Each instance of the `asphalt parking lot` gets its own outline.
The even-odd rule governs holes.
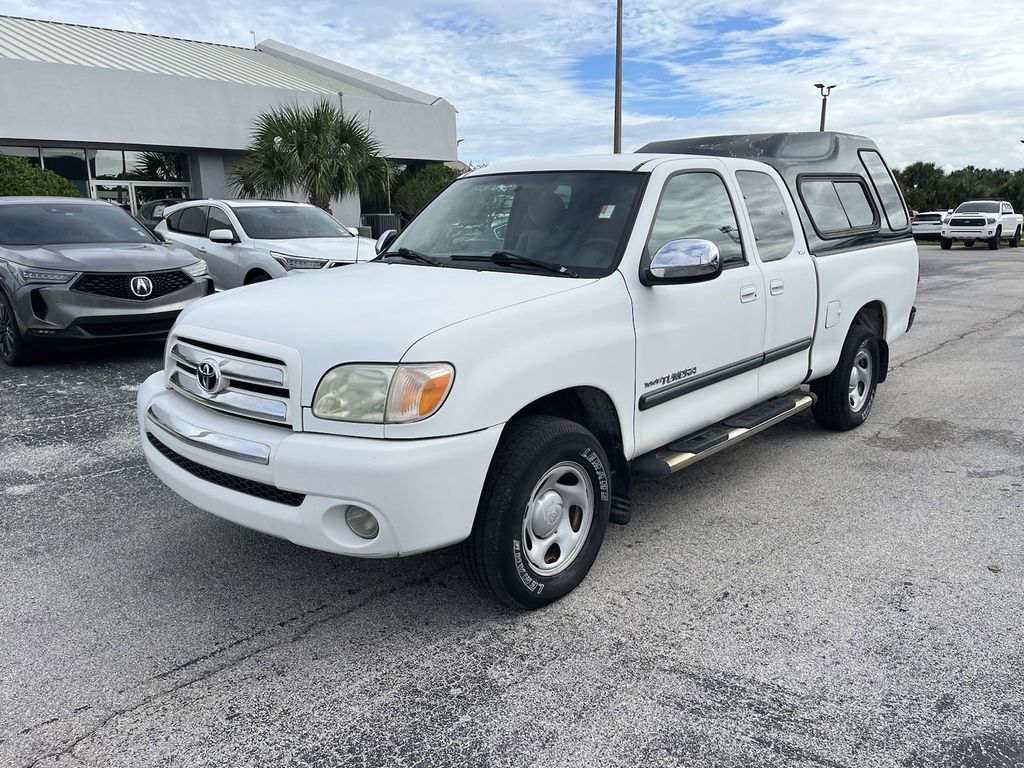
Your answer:
[[[598,562],[581,589],[548,609],[530,614],[500,610],[472,590],[452,549],[397,561],[359,561],[302,549],[200,513],[158,484],[142,463],[134,422],[134,389],[160,362],[160,346],[60,354],[32,368],[0,370],[0,766],[467,766],[471,765],[604,766],[1019,766],[1024,764],[1024,555],[1024,249],[992,252],[925,246],[915,329],[893,349],[891,371],[865,427],[847,434],[825,433],[805,414],[663,482],[639,485],[632,524],[611,527]]]

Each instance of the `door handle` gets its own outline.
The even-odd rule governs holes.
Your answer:
[[[775,279],[770,282],[770,295],[778,295],[784,293],[784,283],[782,279]]]
[[[747,303],[755,301],[757,298],[757,288],[754,284],[741,287],[740,292],[740,299],[741,303]]]

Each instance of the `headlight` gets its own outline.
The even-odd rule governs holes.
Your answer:
[[[192,277],[197,279],[208,274],[208,267],[205,261],[199,260],[193,264],[183,267],[183,270]]]
[[[449,392],[454,378],[454,367],[445,363],[390,365],[356,364],[339,366],[329,371],[318,385],[313,402],[313,412],[317,417],[331,420],[370,423],[409,423],[427,418],[440,408]]]
[[[326,265],[327,260],[314,258],[298,257],[276,252],[271,252],[271,256],[283,266],[286,270],[301,269],[320,269]]]
[[[8,267],[17,280],[24,284],[34,283],[55,284],[67,283],[78,274],[77,272],[61,270],[43,269],[23,266],[12,262],[8,262]]]
[[[996,219],[994,218],[986,218],[987,225],[991,225],[996,223]]]

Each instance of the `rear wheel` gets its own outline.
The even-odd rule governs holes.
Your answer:
[[[21,333],[11,304],[4,293],[0,292],[0,359],[10,366],[18,366],[28,362],[30,355],[29,343]]]
[[[877,338],[872,330],[862,325],[854,325],[845,340],[838,365],[832,373],[825,377],[811,382],[811,389],[818,398],[812,410],[815,420],[824,427],[841,431],[853,429],[866,421],[872,407],[878,379],[879,351]]]
[[[998,250],[1000,246],[1001,235],[1001,227],[996,230],[995,236],[989,239],[987,242],[989,250]]]
[[[948,238],[940,237],[940,246],[942,250],[950,250],[952,246],[952,240]]]
[[[471,578],[486,593],[512,607],[535,609],[556,601],[579,585],[589,571],[602,544],[610,513],[609,464],[602,446],[592,433],[577,423],[551,416],[526,417],[507,426],[496,451],[485,483],[471,535],[462,546],[462,559]]]

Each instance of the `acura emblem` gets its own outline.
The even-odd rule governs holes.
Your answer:
[[[136,276],[131,279],[130,284],[131,291],[136,297],[145,298],[151,295],[153,291],[153,284],[149,277],[142,276]]]
[[[217,393],[221,390],[223,381],[221,372],[218,363],[210,358],[200,363],[197,368],[197,380],[200,387],[204,392],[212,395]]]

